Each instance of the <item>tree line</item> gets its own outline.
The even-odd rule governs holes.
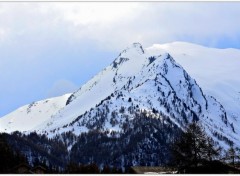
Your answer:
[[[133,123],[134,125],[126,131],[125,135],[118,138],[113,137],[109,138],[104,134],[96,133],[83,134],[79,136],[72,150],[72,154],[69,161],[65,160],[66,164],[62,167],[58,167],[49,161],[58,161],[50,155],[45,154],[45,149],[41,148],[32,151],[33,154],[39,151],[34,160],[30,162],[28,157],[22,152],[13,148],[6,139],[7,134],[0,134],[0,173],[13,173],[13,168],[21,163],[25,163],[29,165],[35,166],[39,165],[46,168],[46,173],[125,173],[129,171],[127,167],[131,167],[131,160],[139,161],[137,165],[146,166],[150,166],[146,164],[155,161],[154,166],[162,165],[174,167],[181,173],[240,173],[236,168],[240,163],[240,149],[231,144],[227,151],[222,148],[210,137],[206,133],[201,125],[196,122],[192,123],[183,131],[178,130],[170,124],[166,127],[166,123],[161,123],[155,119],[148,120],[150,118],[139,117],[137,123]],[[19,148],[29,150],[23,146],[34,145],[35,142],[40,148],[40,143],[43,142],[42,146],[50,147],[50,142],[54,142],[53,147],[55,151],[54,156],[65,152],[66,146],[57,140],[50,141],[46,137],[33,133],[28,136],[24,136],[19,134],[11,134],[18,138],[16,145],[23,147]],[[118,146],[124,146],[127,141],[130,141],[123,152],[127,164],[125,170],[122,170],[121,167],[115,167],[105,159],[108,157],[100,155],[103,149],[112,151]],[[101,167],[97,161],[97,154],[103,157],[105,162]],[[70,133],[66,133],[64,140],[75,138]],[[86,152],[86,156],[81,153],[85,147],[91,150]],[[93,157],[91,163],[88,159],[89,154]],[[168,163],[162,162],[164,157],[168,159]],[[23,145],[23,141],[32,139]],[[93,154],[94,150],[101,152]],[[116,156],[123,154],[119,151]],[[80,158],[80,160],[75,159],[74,157]],[[174,128],[178,133],[174,133]],[[156,152],[156,156],[151,154]],[[84,155],[87,159],[84,160]],[[157,161],[156,157],[160,158]]]
[[[227,151],[222,148],[210,137],[206,133],[201,125],[197,122],[193,122],[187,127],[186,131],[182,132],[180,136],[174,142],[172,146],[172,159],[170,165],[176,167],[180,173],[240,173],[240,170],[236,169],[236,166],[239,165],[240,157],[240,149],[236,147],[231,143],[230,147]]]

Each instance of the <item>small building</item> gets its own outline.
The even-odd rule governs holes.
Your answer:
[[[36,174],[45,174],[46,172],[46,168],[45,168],[41,166],[37,166],[35,167],[31,170],[31,171]]]
[[[177,173],[177,169],[173,168],[165,167],[156,167],[140,166],[134,166],[132,167],[131,168],[131,172],[137,174],[175,174]]]
[[[14,167],[13,171],[15,172],[13,173],[22,174],[28,174],[33,172],[31,172],[31,168],[28,164],[22,163],[20,164],[15,167]]]
[[[41,166],[37,166],[33,168],[29,165],[25,163],[22,163],[13,168],[13,173],[22,174],[45,174],[47,170],[45,170],[47,169]]]

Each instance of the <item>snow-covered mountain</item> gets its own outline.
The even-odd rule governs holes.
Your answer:
[[[194,44],[182,42],[175,42],[168,44],[161,44],[163,45],[156,44],[146,49],[152,52],[159,52],[159,50],[163,50],[169,53],[197,82],[206,94],[214,96],[225,108],[230,118],[236,119],[240,117],[240,80],[238,75],[240,75],[240,69],[238,68],[240,64],[240,50],[231,48],[227,49],[222,49],[210,48]]]
[[[50,117],[66,105],[67,100],[71,94],[65,94],[65,95],[58,97],[51,98],[40,101],[34,102],[30,104],[21,107],[9,114],[1,118],[0,119],[0,132],[3,132],[10,133],[14,131],[25,131],[34,130],[37,126],[41,124],[46,120],[50,119]]]
[[[68,98],[69,95],[65,96],[60,106],[50,113],[47,113],[44,120],[38,120],[43,116],[37,115],[42,107],[36,109],[36,114],[32,115],[37,119],[34,125],[29,124],[29,126],[21,127],[21,119],[30,119],[27,115],[27,106],[24,108],[25,114],[19,115],[20,109],[4,117],[0,122],[1,126],[4,125],[5,131],[10,132],[17,129],[21,131],[28,130],[46,134],[50,137],[65,132],[71,131],[77,135],[93,130],[109,133],[123,134],[136,120],[143,113],[150,118],[159,119],[160,122],[165,123],[168,121],[182,129],[190,122],[194,120],[199,120],[203,125],[208,133],[224,147],[231,141],[240,146],[239,140],[240,128],[238,116],[240,113],[238,94],[239,80],[235,74],[238,72],[237,65],[240,61],[240,51],[232,49],[223,50],[203,47],[197,45],[177,42],[172,44],[156,45],[145,49],[138,43],[136,43],[126,49],[107,67],[85,84]],[[18,125],[8,127],[10,116],[15,122],[15,119],[19,120]],[[176,61],[184,66],[179,65]]]

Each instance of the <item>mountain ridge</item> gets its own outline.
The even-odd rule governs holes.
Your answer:
[[[124,132],[124,127],[139,113],[146,112],[150,116],[161,119],[161,116],[167,116],[170,120],[181,128],[192,121],[201,121],[209,134],[218,142],[225,143],[219,138],[226,138],[240,146],[237,136],[240,132],[237,126],[231,121],[229,121],[229,117],[223,105],[210,95],[206,95],[194,79],[192,79],[182,66],[176,63],[170,52],[168,52],[164,49],[157,50],[158,45],[145,49],[138,43],[134,43],[133,45],[122,51],[116,59],[111,64],[90,80],[79,89],[68,97],[65,103],[66,105],[54,113],[51,117],[34,129],[38,132],[47,134],[53,136],[64,132],[71,131],[78,135],[93,129],[103,131],[107,131],[119,133]],[[222,144],[226,149],[226,144]]]

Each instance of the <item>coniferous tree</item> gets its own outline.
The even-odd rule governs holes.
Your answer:
[[[229,163],[234,166],[235,166],[235,164],[238,158],[238,152],[237,154],[238,150],[236,147],[235,149],[233,144],[231,145],[230,146],[230,147],[226,153],[226,160],[231,162]]]
[[[8,144],[5,138],[5,134],[0,134],[0,173],[14,173],[14,167],[18,165],[19,164],[24,163],[28,164],[28,162],[26,158],[18,152],[14,152],[10,146]]]
[[[197,167],[202,163],[205,161],[211,161],[218,155],[218,151],[219,151],[215,146],[213,140],[207,136],[202,127],[196,122],[192,122],[187,128],[187,130],[180,135],[179,139],[176,140],[172,148],[173,160],[177,166],[181,168],[188,167]]]

